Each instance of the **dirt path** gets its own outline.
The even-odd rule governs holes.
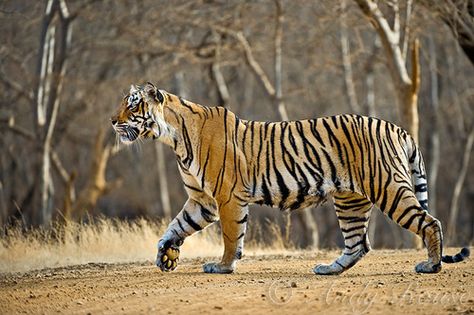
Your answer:
[[[46,270],[20,275],[0,275],[0,314],[20,313],[39,314],[45,313],[92,314],[140,313],[191,314],[204,312],[257,314],[270,313],[296,313],[301,314],[323,312],[327,314],[374,314],[378,313],[401,314],[430,314],[453,313],[474,314],[474,260],[452,265],[446,265],[439,275],[417,275],[413,270],[415,263],[426,257],[423,251],[373,251],[352,269],[342,275],[330,277],[316,276],[310,271],[316,262],[329,262],[338,252],[296,253],[288,255],[244,257],[238,267],[238,272],[231,275],[209,275],[201,272],[202,259],[183,260],[177,271],[164,274],[151,264],[93,264]]]

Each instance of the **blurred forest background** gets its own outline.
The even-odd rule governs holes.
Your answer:
[[[406,128],[417,137],[427,164],[431,210],[442,222],[450,245],[472,244],[474,223],[474,163],[469,163],[474,135],[474,0],[402,0],[382,1],[360,0],[291,0],[229,1],[225,0],[173,1],[141,0],[132,1],[96,0],[2,0],[0,4],[0,221],[3,234],[15,223],[27,227],[49,226],[65,220],[84,221],[101,216],[131,220],[141,217],[170,220],[181,208],[186,198],[171,149],[152,141],[129,147],[118,147],[109,120],[131,83],[153,82],[161,88],[200,104],[226,106],[242,118],[257,120],[303,119],[343,113],[354,113],[374,116],[394,122]],[[254,206],[250,214],[250,236],[265,241],[274,221],[289,242],[298,246],[334,247],[343,243],[331,201],[323,206],[291,214],[291,218],[275,209]],[[414,245],[409,236],[377,211],[371,221],[372,246],[401,248]]]

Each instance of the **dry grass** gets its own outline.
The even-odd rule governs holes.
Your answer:
[[[156,254],[156,244],[166,227],[166,223],[157,223],[143,219],[130,222],[107,219],[97,219],[91,224],[82,224],[73,222],[47,230],[32,230],[25,232],[18,228],[9,229],[7,235],[0,240],[0,273],[24,272],[46,268],[50,268],[89,263],[117,263],[153,261]],[[187,258],[221,256],[223,249],[222,243],[218,226],[214,226],[190,237],[186,240],[181,250],[181,258]],[[261,233],[250,233],[250,238],[247,242],[246,255],[281,252],[285,247],[279,228],[270,224],[265,228],[257,227],[253,228],[259,231],[266,230],[270,235],[271,242],[266,242],[265,246],[255,240],[254,236]]]

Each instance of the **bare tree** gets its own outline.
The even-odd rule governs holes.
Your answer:
[[[467,174],[469,164],[470,156],[474,141],[474,128],[472,128],[468,135],[464,149],[464,152],[462,156],[462,161],[461,166],[454,189],[452,198],[451,202],[449,218],[448,229],[448,242],[452,243],[454,241],[454,237],[456,229],[456,224],[458,216],[459,210],[459,199],[462,189],[464,185],[464,181]]]
[[[89,172],[85,186],[78,195],[77,200],[67,200],[71,194],[68,190],[66,193],[65,212],[66,219],[74,218],[79,219],[83,217],[86,212],[93,211],[99,198],[104,195],[120,186],[122,183],[122,179],[117,179],[110,182],[106,180],[106,169],[110,156],[115,153],[111,144],[106,144],[106,128],[102,127],[98,131],[92,152],[92,158]],[[77,172],[72,172],[70,176],[70,183],[67,187],[71,187]],[[68,204],[70,204],[71,208],[68,208]]]
[[[344,73],[344,77],[345,89],[348,102],[351,112],[356,113],[361,113],[361,108],[358,102],[357,97],[356,90],[353,78],[350,44],[346,20],[347,19],[346,4],[346,0],[341,0],[340,30],[340,38],[341,48],[342,64]]]
[[[230,93],[223,74],[221,70],[221,35],[214,31],[213,36],[216,43],[216,47],[214,52],[215,56],[214,55],[214,60],[211,65],[211,69],[213,78],[216,84],[217,89],[219,97],[218,105],[224,106],[228,105],[230,98]]]
[[[432,122],[433,126],[430,137],[430,150],[429,154],[430,158],[430,162],[428,174],[428,180],[430,191],[430,211],[435,217],[437,213],[437,183],[440,160],[440,150],[439,119],[439,98],[437,57],[435,43],[432,35],[429,38],[429,62],[430,84],[430,104],[432,113]]]
[[[274,96],[275,100],[281,119],[286,121],[288,120],[288,116],[285,104],[284,103],[282,95],[282,51],[283,29],[284,16],[283,11],[281,0],[274,0],[276,11],[275,31],[274,44],[274,75],[275,81],[274,88],[275,92]]]
[[[165,218],[170,219],[172,214],[172,210],[170,200],[168,185],[166,167],[166,163],[164,151],[164,145],[156,140],[155,146],[157,173],[159,178],[160,188],[160,197],[163,214]]]
[[[5,198],[4,185],[2,181],[0,179],[0,226],[4,224],[6,221],[8,214],[7,216],[7,211]]]
[[[47,226],[51,221],[52,217],[54,190],[51,173],[51,157],[52,139],[60,104],[60,96],[63,84],[63,80],[66,69],[67,51],[70,45],[72,32],[70,15],[66,0],[49,0],[46,5],[42,28],[38,69],[38,86],[36,92],[36,102],[33,107],[36,142],[40,144],[38,150],[38,168],[36,196],[34,206],[36,213],[34,223]]]

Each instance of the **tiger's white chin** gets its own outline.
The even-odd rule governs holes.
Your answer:
[[[138,138],[132,139],[131,139],[125,135],[120,135],[120,142],[126,145],[130,145]]]

